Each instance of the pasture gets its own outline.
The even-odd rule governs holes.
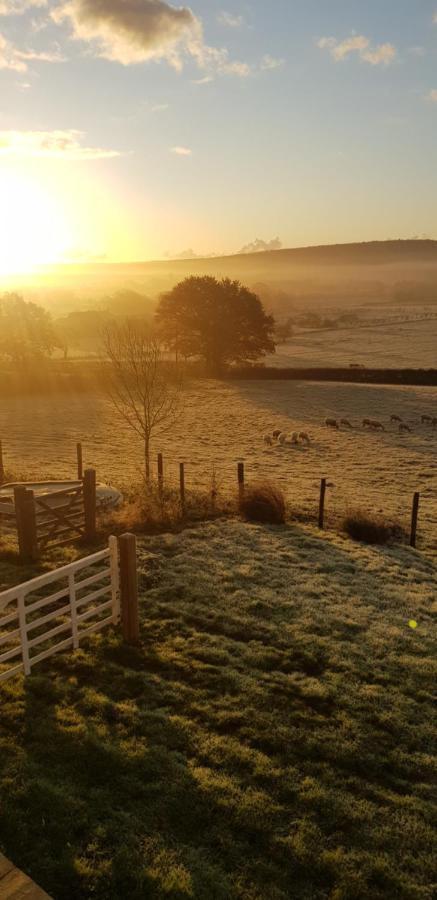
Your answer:
[[[339,329],[296,333],[289,343],[279,345],[275,355],[268,358],[268,365],[287,367],[347,366],[352,363],[373,367],[435,368],[437,361],[437,317],[425,321],[395,322],[378,326],[371,324]],[[382,313],[382,306],[378,311]]]
[[[292,514],[312,521],[316,513],[320,477],[328,477],[327,514],[338,521],[349,508],[357,506],[399,518],[402,524],[408,527],[413,492],[421,491],[419,545],[430,550],[437,548],[437,431],[419,421],[422,414],[437,415],[437,389],[324,383],[252,381],[248,382],[192,381],[186,385],[183,408],[173,428],[155,439],[153,450],[164,454],[165,483],[177,486],[179,461],[185,461],[187,488],[209,489],[213,479],[221,492],[235,491],[237,461],[244,460],[247,480],[269,479],[278,483],[285,492]],[[56,394],[5,398],[0,407],[0,434],[3,438],[6,468],[18,475],[25,474],[33,478],[75,476],[75,442],[83,441],[84,465],[96,467],[98,478],[120,487],[142,478],[142,449],[139,441],[118,418],[104,394]],[[308,432],[311,446],[265,446],[263,435],[274,430]],[[355,427],[338,431],[325,428],[326,417],[347,418]],[[387,430],[380,433],[361,428],[365,417],[380,420]],[[412,429],[412,434],[399,434],[398,425],[390,423],[390,415],[399,415]]]
[[[378,549],[361,547],[332,533],[322,537],[312,526],[261,527],[230,520],[140,540],[141,641],[137,647],[127,647],[111,629],[88,639],[79,651],[45,661],[29,679],[15,678],[0,686],[0,790],[1,794],[0,847],[58,900],[133,898],[229,900],[362,900],[395,897],[407,900],[431,900],[436,849],[433,822],[433,692],[436,676],[432,616],[435,605],[435,566],[421,554],[402,547]]]

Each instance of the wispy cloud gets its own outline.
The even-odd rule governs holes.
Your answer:
[[[230,28],[241,28],[244,24],[244,17],[241,15],[236,15],[225,11],[221,11],[217,16],[217,20],[220,24]]]
[[[37,61],[47,63],[56,63],[64,61],[64,58],[57,47],[52,51],[36,51],[32,49],[20,50],[11,42],[0,33],[0,69],[7,69],[21,73],[26,72],[30,61]]]
[[[30,157],[37,158],[55,158],[78,161],[87,160],[106,159],[116,157],[120,155],[118,151],[93,147],[87,147],[82,144],[83,132],[76,130],[30,131],[11,131],[0,131],[0,156]]]
[[[179,71],[183,68],[185,58],[192,58],[200,69],[211,70],[218,74],[228,74],[246,78],[249,68],[245,63],[231,60],[227,49],[210,47],[204,41],[202,24],[189,7],[174,6],[164,0],[126,0],[122,3],[118,0],[69,0],[51,11],[51,17],[56,24],[67,22],[72,30],[72,37],[89,43],[97,56],[117,62],[126,66],[151,61],[165,61]]]
[[[427,97],[427,99],[433,103],[436,103],[437,105],[437,89],[432,89],[429,93]]]
[[[170,152],[176,155],[181,156],[187,157],[192,156],[192,151],[191,149],[184,146],[175,146],[171,148]]]
[[[285,66],[285,60],[281,58],[275,58],[268,54],[267,54],[262,58],[260,66],[261,70],[265,71],[272,70]]]
[[[47,0],[0,0],[0,16],[8,16],[21,15],[29,9],[34,8],[42,8],[47,6]]]
[[[282,249],[282,243],[278,237],[277,237],[267,242],[258,238],[254,241],[244,246],[238,251],[236,255],[279,250]]]
[[[393,44],[389,43],[382,44],[372,47],[370,39],[363,35],[352,35],[340,42],[335,37],[322,37],[317,42],[317,46],[321,49],[327,49],[330,53],[333,59],[337,62],[347,59],[351,54],[356,53],[363,61],[375,66],[378,65],[388,65],[393,61],[396,56],[397,51]]]

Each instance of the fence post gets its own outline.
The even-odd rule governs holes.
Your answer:
[[[5,472],[4,473],[3,455],[2,442],[0,439],[0,485],[3,484],[4,480],[4,476]]]
[[[413,502],[412,514],[411,525],[410,546],[414,548],[416,547],[417,528],[420,499],[420,493],[416,492],[414,495]]]
[[[14,488],[14,500],[20,561],[35,561],[39,557],[37,534],[36,511],[33,491],[29,490],[23,485]]]
[[[327,481],[326,477],[321,479],[320,494],[319,506],[318,527],[322,530],[324,527],[325,500],[326,492],[326,487]]]
[[[77,460],[77,476],[78,480],[83,480],[83,462],[82,449],[82,445],[79,441],[76,446]]]
[[[120,583],[120,593],[121,611],[122,631],[124,640],[130,643],[138,642],[139,636],[138,586],[136,558],[136,536],[128,533],[119,537]]]
[[[239,503],[241,504],[244,498],[245,481],[244,464],[243,462],[238,463],[238,468],[237,472],[238,476],[238,489]]]
[[[96,473],[94,469],[86,469],[83,478],[83,496],[84,508],[85,530],[85,539],[88,541],[93,541],[96,535]]]
[[[185,479],[184,464],[182,461],[179,465],[179,473],[180,493],[180,497],[182,513],[184,516],[185,512]]]
[[[163,491],[164,480],[163,471],[163,458],[162,453],[158,453],[157,461],[158,477],[158,490],[160,495],[162,495]]]

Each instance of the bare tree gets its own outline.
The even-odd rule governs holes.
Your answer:
[[[141,323],[127,321],[123,324],[114,324],[106,328],[103,334],[103,343],[110,370],[111,377],[108,384],[108,393],[116,410],[132,430],[142,439],[144,446],[145,481],[150,482],[150,445],[152,437],[156,431],[171,428],[179,411],[181,382],[177,372],[163,359],[159,342],[147,332]]]

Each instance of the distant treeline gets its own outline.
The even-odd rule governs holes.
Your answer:
[[[246,380],[291,380],[341,382],[367,384],[412,385],[437,386],[437,369],[407,369],[385,368],[348,367],[298,368],[280,368],[260,366],[252,366],[248,367],[236,367],[229,370],[227,374],[227,378]]]

